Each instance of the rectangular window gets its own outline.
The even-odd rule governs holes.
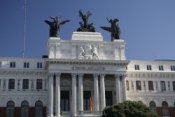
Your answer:
[[[37,68],[42,68],[42,62],[37,62]]]
[[[24,62],[24,68],[29,68],[29,62]]]
[[[173,87],[173,91],[175,91],[175,81],[172,82]]]
[[[171,66],[171,71],[175,71],[175,66]]]
[[[29,80],[27,79],[23,79],[23,89],[29,89]]]
[[[147,65],[147,70],[152,70],[152,69],[151,65]]]
[[[136,88],[137,90],[141,90],[141,81],[136,81]]]
[[[91,92],[92,91],[84,91],[83,94],[83,99],[84,107],[83,107],[85,111],[89,111],[91,106],[92,106],[92,101],[91,97],[92,99]]]
[[[112,91],[105,91],[106,104],[106,106],[112,106],[113,104],[113,98]]]
[[[15,89],[15,79],[9,79],[8,88],[9,89]]]
[[[148,81],[148,83],[149,91],[153,91],[154,89],[153,85],[153,81]]]
[[[16,63],[14,62],[10,62],[10,68],[15,68],[16,67]]]
[[[160,65],[159,67],[159,71],[163,71],[164,70],[163,65]]]
[[[61,91],[61,111],[69,111],[70,109],[70,103],[69,96],[69,94],[70,96],[69,91]]]
[[[161,91],[166,91],[166,88],[165,81],[160,81],[161,85],[160,83],[161,87]]]
[[[140,70],[139,65],[135,65],[135,70]]]
[[[37,84],[36,88],[38,89],[42,89],[42,79],[37,79],[36,85]]]

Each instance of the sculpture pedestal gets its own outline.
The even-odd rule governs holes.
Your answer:
[[[103,41],[103,37],[102,37],[101,33],[95,32],[73,32],[72,39],[73,40],[86,41]]]

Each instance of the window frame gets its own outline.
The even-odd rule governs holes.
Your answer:
[[[8,82],[8,89],[11,90],[15,89],[15,79],[9,79]]]
[[[142,85],[140,80],[137,80],[136,83],[136,89],[137,91],[141,91],[142,89],[141,85]]]
[[[10,68],[16,68],[16,62],[12,61],[10,63]]]
[[[23,90],[25,90],[29,89],[29,79],[23,79],[23,83],[22,86]]]
[[[135,65],[135,70],[140,70],[140,66],[139,65]]]
[[[37,90],[41,90],[43,87],[42,88],[43,83],[43,79],[37,79],[36,82],[36,88]]]

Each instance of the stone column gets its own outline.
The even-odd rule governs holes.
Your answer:
[[[48,108],[48,117],[53,117],[53,103],[54,99],[53,94],[53,75],[50,75],[49,78],[49,92],[48,90],[49,94],[49,98],[48,103],[49,101]]]
[[[56,100],[55,105],[55,109],[56,107],[55,111],[56,113],[55,117],[60,117],[60,74],[56,74],[56,97],[55,102]],[[44,80],[43,79],[43,81],[44,81]],[[44,84],[44,83],[43,82],[43,84]]]
[[[129,86],[129,92],[133,91],[132,86],[132,81],[128,80]]]
[[[78,88],[79,98],[79,108],[80,114],[83,110],[83,74],[79,74],[78,77],[79,75],[78,80],[78,87],[79,89]]]
[[[168,86],[168,82],[170,81],[165,81],[165,83],[166,91],[170,91]]]
[[[172,83],[174,82],[170,81],[170,91],[173,91],[173,87]]]
[[[23,79],[20,79],[20,90],[23,90]]]
[[[120,93],[121,95],[120,90],[120,81],[119,83],[120,80],[118,76],[119,75],[115,75],[115,80],[116,94],[116,100],[117,104],[120,103]]]
[[[149,90],[148,81],[145,81],[146,92],[150,91]]]
[[[136,81],[134,79],[133,83],[134,91],[135,93],[137,91],[136,86]]]
[[[31,79],[27,80],[29,81],[29,85],[28,83],[29,88],[27,89],[31,90]]]
[[[122,95],[123,99],[121,100],[125,101],[126,99],[126,75],[122,75],[121,79],[122,77],[122,91],[123,97]]]
[[[99,111],[99,95],[98,82],[98,75],[96,74],[94,74],[94,111],[96,111],[94,112]]]
[[[18,90],[18,79],[15,79],[15,90]]]
[[[157,91],[156,84],[155,80],[154,82],[153,80],[153,84],[154,92],[156,92]]]
[[[44,90],[45,83],[45,79],[42,78],[42,90]]]
[[[9,79],[4,80],[6,81],[6,90],[8,90]]]
[[[0,90],[3,90],[3,80],[5,79],[0,79]]]
[[[37,90],[37,85],[36,87],[37,83],[37,79],[35,79],[33,80],[34,84],[34,90]]]
[[[106,107],[106,103],[105,92],[105,83],[104,79],[105,75],[103,74],[101,75],[99,76],[101,76],[100,79],[100,90],[101,104],[101,111]]]
[[[161,86],[160,81],[156,81],[158,85],[158,90],[160,93],[161,90]]]
[[[76,116],[77,112],[77,97],[76,99],[77,95],[77,91],[76,93],[77,90],[77,88],[76,84],[77,86],[76,81],[76,77],[77,75],[76,74],[72,74],[72,115],[75,116]]]

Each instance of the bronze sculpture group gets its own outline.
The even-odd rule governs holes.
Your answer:
[[[59,17],[49,17],[54,21],[51,21],[45,20],[45,24],[46,23],[50,26],[50,30],[49,35],[51,37],[57,37],[57,32],[60,31],[60,26],[70,21],[71,20],[66,20],[62,21],[59,19],[57,18]]]
[[[79,11],[79,15],[81,18],[83,22],[79,22],[80,26],[77,30],[77,31],[84,32],[95,32],[95,26],[94,28],[93,23],[89,23],[88,20],[91,15],[92,15],[91,12],[87,11],[89,12],[83,13],[80,9]],[[57,17],[51,17],[49,18],[53,20],[51,21],[45,20],[45,24],[46,23],[48,24],[50,28],[49,35],[51,37],[56,37],[59,35],[56,33],[60,31],[60,27],[66,23],[71,21],[70,20],[66,20],[60,21],[62,20]],[[111,34],[111,41],[115,40],[116,39],[120,39],[120,29],[118,25],[119,20],[117,19],[110,19],[110,21],[107,17],[107,19],[110,24],[110,26],[109,27],[103,26],[101,26],[102,29],[110,32]]]

